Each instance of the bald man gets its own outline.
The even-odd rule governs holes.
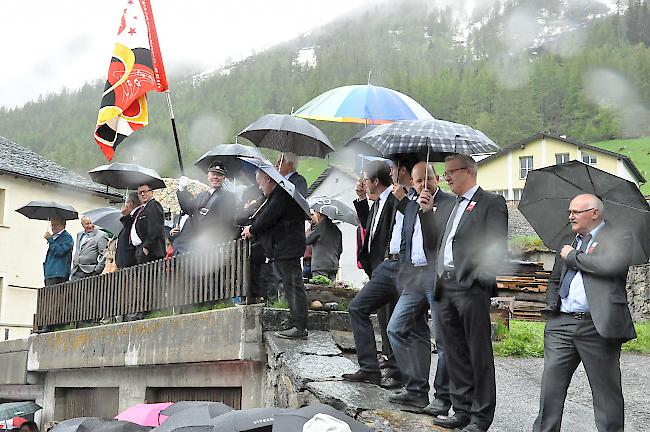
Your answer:
[[[596,426],[599,432],[618,432],[624,430],[624,403],[621,384],[620,353],[622,343],[637,337],[627,303],[626,280],[631,255],[632,241],[630,234],[612,226],[605,221],[602,201],[593,195],[583,194],[575,197],[571,202],[567,212],[572,234],[565,239],[563,247],[558,251],[547,289],[547,306],[549,310],[544,337],[544,362],[539,413],[533,427],[534,432],[560,431],[564,403],[572,375],[581,361],[584,366],[592,391]]]
[[[103,254],[107,245],[108,240],[104,233],[95,227],[90,218],[84,216],[80,219],[83,231],[77,234],[76,248],[73,256],[70,280],[75,280],[95,275],[101,274],[105,266],[105,262]]]

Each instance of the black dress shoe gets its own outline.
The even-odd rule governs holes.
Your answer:
[[[392,377],[382,377],[381,380],[381,387],[387,389],[396,389],[402,387],[403,383],[402,381],[396,378]]]
[[[295,327],[293,327],[287,330],[276,332],[276,335],[281,338],[288,339],[308,339],[308,332],[302,328],[302,330]]]
[[[436,399],[423,409],[424,413],[434,416],[447,416],[451,407],[451,403],[447,401],[440,399]]]
[[[405,391],[389,396],[389,400],[394,403],[404,405],[408,405],[416,407],[421,409],[427,406],[429,402],[427,395],[422,395],[411,393],[413,392]]]
[[[471,423],[461,430],[461,432],[487,432],[487,429],[485,429],[481,427],[475,423]]]
[[[440,426],[444,428],[451,429],[460,429],[466,427],[470,422],[470,418],[467,416],[461,416],[454,414],[453,416],[445,418],[440,418],[434,417],[432,420],[435,425]]]
[[[378,385],[380,385],[381,381],[381,372],[368,372],[360,370],[354,373],[350,373],[342,374],[342,378],[345,380],[355,382],[363,382]]]

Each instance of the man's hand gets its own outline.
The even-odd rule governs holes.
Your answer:
[[[249,208],[257,202],[257,200],[250,200],[244,204],[244,209],[248,209]]]
[[[398,183],[393,185],[393,189],[392,192],[395,197],[400,201],[404,198],[406,197],[407,193],[406,188],[400,184],[399,185]]]
[[[359,177],[357,181],[355,191],[359,200],[362,200],[367,198],[366,193],[365,180],[363,177]]]
[[[130,213],[131,210],[129,208],[125,203],[121,208],[121,210],[120,210],[122,215],[125,216]]]
[[[420,209],[424,212],[428,212],[432,210],[433,206],[433,196],[428,189],[423,189],[420,193],[418,200],[418,204],[420,205]]]
[[[189,183],[189,178],[185,176],[181,176],[179,179],[178,184],[178,189],[181,191],[183,191],[188,187]]]
[[[148,249],[143,247],[143,251],[144,255],[148,256],[149,254],[149,253]]]
[[[181,230],[179,230],[181,229],[177,226],[170,230],[170,234],[173,238],[174,237],[179,234]]]
[[[242,239],[249,239],[253,237],[252,233],[250,231],[250,226],[251,225],[247,226],[243,229],[241,236]]]
[[[52,234],[48,231],[46,231],[43,237],[47,240],[52,237]]]
[[[572,246],[568,245],[564,245],[560,253],[560,255],[562,259],[566,259],[566,258],[570,252],[575,250]]]

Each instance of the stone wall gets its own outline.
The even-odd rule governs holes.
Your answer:
[[[629,271],[626,285],[629,307],[634,321],[650,320],[650,264],[643,265],[631,267]]]

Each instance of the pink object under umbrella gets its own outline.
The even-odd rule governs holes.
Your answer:
[[[170,402],[164,402],[166,403],[146,404],[138,404],[133,406],[118,414],[115,419],[127,421],[144,426],[150,426],[154,427],[158,426],[166,420],[169,416],[160,415],[160,411],[174,404]]]

